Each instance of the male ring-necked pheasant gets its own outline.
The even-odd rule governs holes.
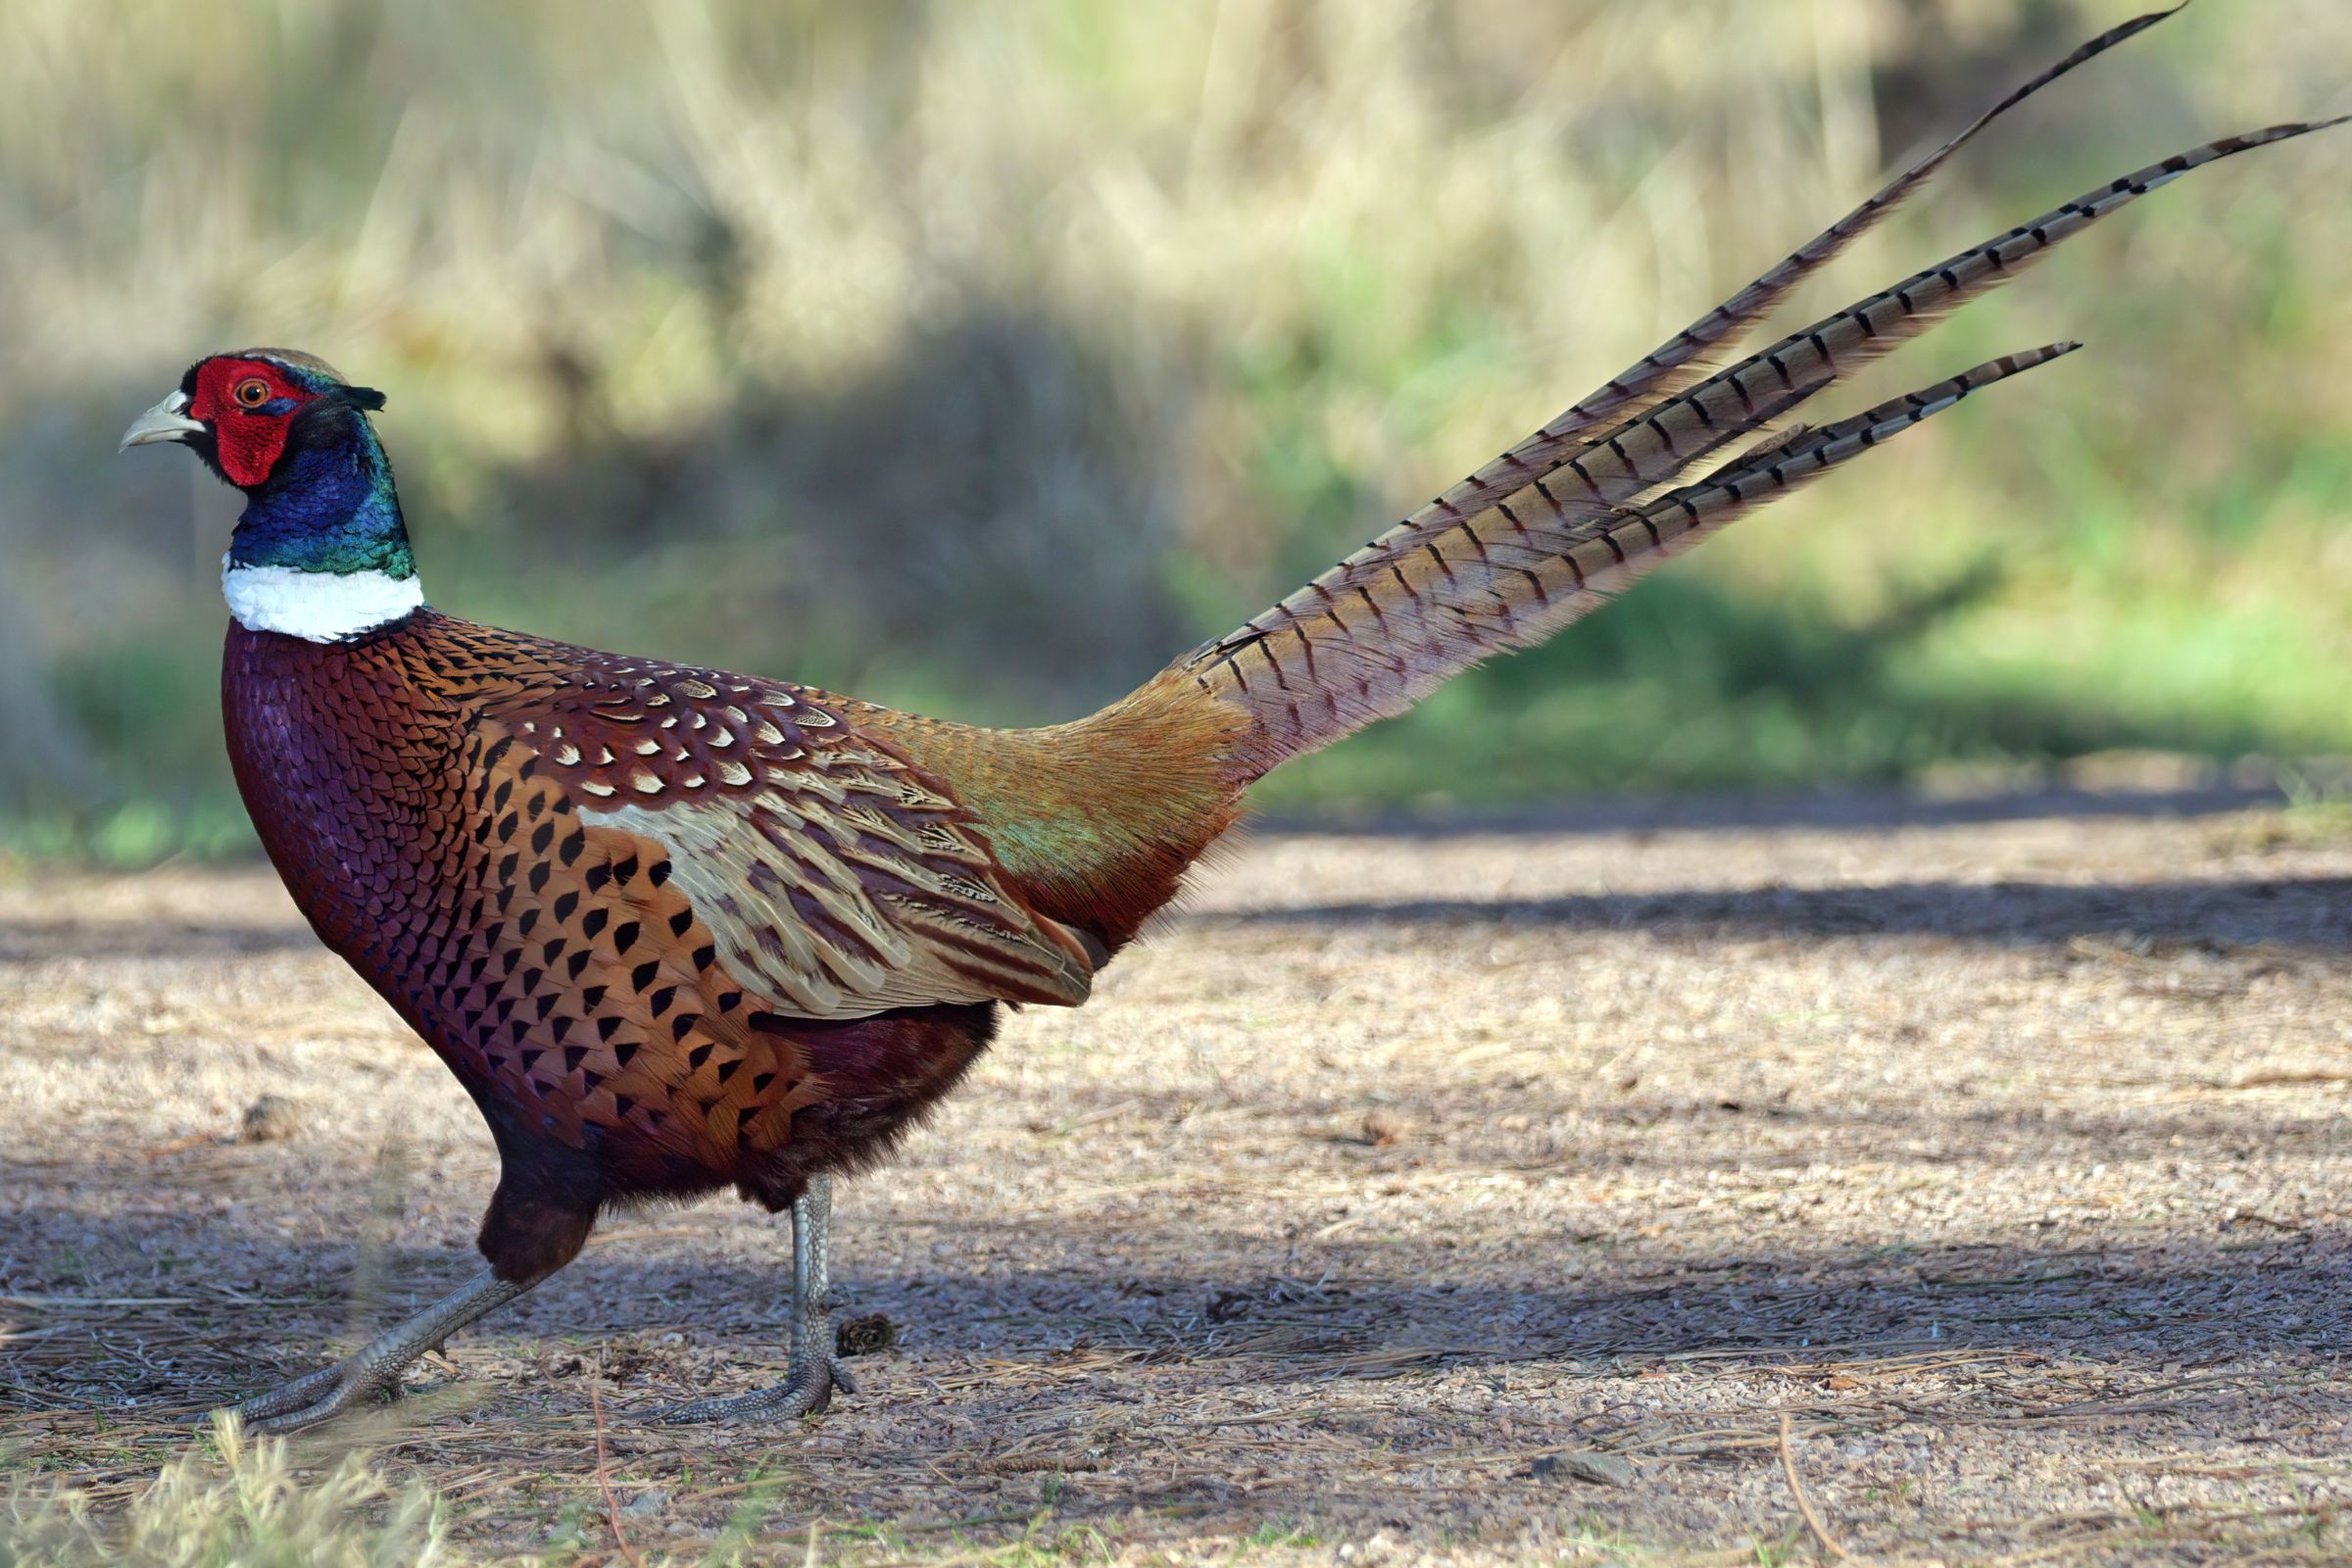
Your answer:
[[[455,619],[424,605],[388,463],[368,416],[384,400],[305,354],[260,349],[206,358],[123,440],[183,442],[248,499],[226,557],[225,723],[236,778],[268,853],[314,928],[433,1047],[480,1106],[504,1162],[479,1237],[488,1270],[356,1354],[239,1406],[256,1426],[300,1428],[387,1390],[423,1350],[569,1263],[608,1203],[734,1188],[793,1220],[792,1374],[779,1388],[671,1411],[677,1419],[785,1418],[821,1409],[844,1377],[824,1332],[830,1174],[875,1162],[988,1047],[1003,1004],[1073,1004],[1239,813],[1245,788],[1278,764],[1391,714],[1488,656],[1542,641],[1705,533],[1994,382],[2071,350],[2064,342],[2006,357],[1849,418],[1768,433],[1811,395],[2112,211],[2195,167],[2320,127],[2298,122],[2211,143],[2128,175],[1839,311],[1711,375],[1703,364],[1887,213],[1986,122],[2161,15],[2115,27],[2041,74],[1788,258],[1586,400],[1272,609],[1188,655],[1099,714],[1054,728],[997,732],[913,716],[797,685],[574,647]]]

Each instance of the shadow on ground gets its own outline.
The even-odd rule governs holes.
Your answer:
[[[2022,946],[2065,941],[2084,933],[2126,931],[2141,936],[2235,945],[2268,945],[2334,953],[2352,946],[2352,876],[2101,884],[1912,882],[1825,888],[1778,887],[1588,895],[1531,900],[1493,899],[1376,901],[1202,912],[1178,916],[1184,923],[1205,927],[1334,927],[1477,922],[1610,931],[1803,938],[1880,933],[1931,933]]]
[[[1640,1362],[1765,1353],[1801,1362],[1936,1347],[2065,1354],[2071,1342],[2122,1338],[2123,1361],[2160,1367],[2219,1354],[2335,1369],[2352,1332],[2352,1252],[2333,1231],[2300,1231],[2252,1215],[2198,1234],[2141,1225],[2128,1234],[2034,1243],[2003,1239],[1850,1248],[1721,1250],[1598,1231],[1528,1236],[1521,1282],[1447,1280],[1442,1264],[1397,1274],[1383,1244],[1319,1248],[1320,1281],[1271,1268],[1266,1238],[1187,1225],[1188,1245],[1207,1261],[1197,1277],[1119,1266],[1120,1238],[1092,1221],[1067,1237],[1036,1218],[953,1217],[915,1226],[951,1237],[1026,1243],[1044,1257],[1097,1252],[1104,1265],[976,1275],[951,1268],[891,1277],[861,1271],[856,1227],[839,1233],[836,1286],[848,1310],[888,1312],[910,1348],[931,1356],[1043,1362],[1105,1352],[1152,1365],[1268,1361],[1285,1381],[1394,1375],[1418,1367],[1545,1362],[1621,1377]],[[471,1254],[413,1247],[290,1244],[267,1229],[261,1209],[206,1226],[204,1268],[156,1267],[189,1248],[189,1228],[177,1217],[58,1202],[11,1238],[0,1313],[15,1324],[0,1370],[18,1409],[109,1408],[220,1398],[264,1375],[307,1368],[312,1349],[354,1328],[354,1298],[421,1301],[478,1267]],[[601,1247],[471,1339],[553,1334],[585,1350],[578,1336],[686,1336],[723,1360],[729,1348],[776,1358],[788,1270],[785,1231],[776,1227],[773,1264],[704,1258],[625,1237]],[[97,1161],[90,1182],[171,1185],[168,1169]],[[254,1154],[248,1173],[266,1183],[283,1159]],[[2064,1130],[2087,1150],[2103,1135],[2092,1125]],[[210,1329],[226,1339],[197,1348],[186,1338]],[[45,1265],[70,1256],[70,1279]]]

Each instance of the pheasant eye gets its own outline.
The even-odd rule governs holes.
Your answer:
[[[247,409],[254,409],[270,400],[271,392],[268,382],[255,376],[242,381],[235,386],[232,392],[233,399],[240,406]]]

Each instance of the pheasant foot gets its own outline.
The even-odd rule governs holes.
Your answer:
[[[450,1334],[523,1294],[531,1285],[502,1280],[487,1271],[380,1335],[345,1362],[301,1376],[271,1391],[244,1399],[229,1409],[254,1433],[281,1436],[308,1428],[383,1396],[397,1400],[402,1391],[402,1375],[418,1357],[442,1345]]]
[[[856,1395],[858,1384],[835,1354],[829,1300],[829,1227],[831,1204],[831,1177],[817,1176],[792,1204],[793,1251],[793,1292],[790,1373],[784,1383],[735,1396],[710,1396],[666,1408],[655,1417],[662,1424],[787,1422],[825,1411],[835,1391]]]
[[[662,1411],[657,1419],[665,1425],[783,1423],[825,1412],[836,1390],[853,1395],[858,1392],[854,1379],[840,1360],[829,1354],[795,1360],[786,1382],[734,1396],[713,1396],[689,1401]]]

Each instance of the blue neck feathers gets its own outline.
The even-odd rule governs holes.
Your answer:
[[[369,421],[356,408],[318,405],[290,431],[288,448],[266,484],[254,490],[232,535],[228,561],[235,566],[276,566],[298,571],[343,574],[377,571],[398,580],[415,576],[415,565],[388,461]]]

